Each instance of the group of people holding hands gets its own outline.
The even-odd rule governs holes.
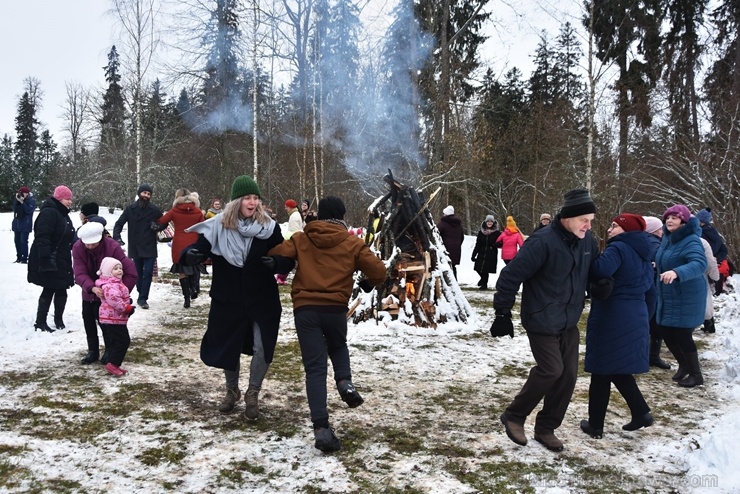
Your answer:
[[[339,396],[351,408],[364,403],[352,380],[347,338],[347,309],[356,271],[362,271],[360,287],[368,292],[386,279],[386,266],[359,237],[348,233],[343,200],[332,195],[319,200],[315,221],[305,221],[287,236],[261,201],[260,187],[247,175],[235,178],[228,203],[213,203],[204,215],[196,193],[178,188],[172,207],[164,214],[151,202],[152,186],[140,184],[136,201],[124,209],[109,235],[94,203],[83,206],[81,227],[76,232],[68,215],[73,200],[70,189],[60,184],[42,205],[34,226],[35,240],[27,257],[18,243],[18,262],[29,262],[28,281],[42,286],[35,328],[52,332],[45,319],[53,300],[56,329],[62,329],[66,290],[76,282],[82,288],[82,312],[88,345],[84,365],[100,360],[114,377],[126,374],[121,365],[130,341],[125,323],[136,308],[148,309],[148,295],[157,254],[156,231],[173,222],[172,272],[178,274],[185,302],[189,308],[194,280],[208,259],[213,268],[208,321],[199,356],[207,366],[223,369],[226,393],[218,408],[221,413],[233,413],[242,395],[240,384],[241,354],[251,355],[244,414],[249,420],[259,417],[259,396],[276,348],[282,308],[278,288],[281,278],[295,268],[291,294],[316,448],[326,452],[342,448],[328,419],[326,382],[329,358]],[[493,298],[495,317],[490,330],[493,336],[513,335],[512,310],[522,284],[520,316],[536,364],[522,388],[500,417],[508,438],[520,445],[528,444],[523,424],[539,403],[545,401],[534,423],[534,439],[555,452],[564,448],[554,431],[561,425],[575,386],[578,366],[579,322],[589,292],[592,304],[587,324],[585,368],[591,375],[588,416],[579,427],[592,438],[602,438],[612,383],[630,406],[631,420],[621,428],[632,431],[653,425],[653,417],[633,375],[646,372],[659,355],[661,338],[679,364],[673,380],[688,389],[704,383],[692,330],[703,323],[707,331],[714,331],[713,318],[706,318],[712,295],[707,280],[709,256],[717,271],[716,251],[702,244],[702,223],[682,204],[670,206],[659,219],[624,212],[611,219],[606,248],[601,253],[590,231],[597,208],[586,189],[574,189],[568,192],[556,217],[543,214],[540,226],[525,240],[511,215],[502,233],[491,214],[483,220],[472,256],[482,289],[487,289],[489,273],[496,272],[498,248],[511,243]],[[452,206],[446,207],[439,228],[442,237],[452,239],[452,267],[459,263],[462,230]],[[106,353],[100,357],[96,323],[102,327]],[[123,253],[122,228],[128,223],[128,255]],[[291,200],[285,211],[299,218],[298,204]],[[31,203],[22,187],[18,199],[22,206]],[[129,296],[136,288],[137,304]]]

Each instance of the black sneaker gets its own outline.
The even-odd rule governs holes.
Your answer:
[[[364,401],[350,380],[340,380],[337,384],[337,388],[341,397],[344,402],[348,404],[349,408],[355,408],[361,405]]]
[[[145,301],[138,301],[137,304],[141,309],[149,309],[149,306],[147,302]]]
[[[330,452],[339,451],[341,448],[341,441],[336,436],[332,428],[320,428],[314,429],[315,441],[315,447],[323,452]]]

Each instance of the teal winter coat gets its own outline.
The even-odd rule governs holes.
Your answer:
[[[693,329],[703,323],[705,311],[707,286],[705,275],[707,261],[701,241],[701,230],[698,220],[692,216],[688,222],[672,233],[663,226],[663,237],[655,258],[657,299],[656,320],[659,325],[671,327]],[[678,278],[670,284],[662,283],[659,278],[660,274],[670,270],[676,271]]]

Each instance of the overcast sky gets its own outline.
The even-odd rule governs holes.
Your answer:
[[[111,5],[110,0],[0,0],[0,136],[8,134],[15,138],[14,122],[18,101],[24,90],[24,80],[30,76],[39,80],[43,98],[38,118],[43,127],[50,130],[59,145],[67,139],[60,116],[66,96],[65,82],[77,82],[88,88],[104,87],[104,67],[107,63],[107,54],[115,39],[112,17],[106,14]],[[510,1],[492,0],[485,9],[495,13],[486,31],[489,37],[482,58],[483,65],[494,67],[499,74],[514,66],[519,67],[527,78],[531,69],[531,56],[538,43],[540,30],[547,29],[551,39],[557,36],[560,23],[564,18],[563,9],[579,5],[577,0],[516,0]],[[375,5],[363,11],[391,11],[397,0],[368,0]],[[578,20],[570,17],[571,22],[575,24]]]
[[[17,113],[17,104],[24,90],[24,80],[29,77],[38,79],[44,96],[38,118],[52,132],[57,142],[61,141],[61,123],[58,118],[65,95],[65,82],[76,81],[88,86],[105,84],[103,67],[108,63],[106,57],[112,43],[111,18],[104,14],[109,7],[108,0],[0,0],[0,136],[9,134],[15,138],[14,119]]]

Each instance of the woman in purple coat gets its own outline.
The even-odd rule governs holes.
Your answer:
[[[82,364],[90,364],[99,360],[99,342],[97,328],[99,310],[101,303],[102,290],[94,285],[98,277],[97,272],[100,268],[102,260],[107,257],[112,257],[121,262],[124,271],[122,282],[130,291],[135,287],[138,276],[135,265],[131,259],[126,256],[118,242],[107,236],[103,236],[104,226],[100,223],[91,221],[81,226],[77,232],[78,240],[72,247],[73,266],[75,283],[82,288],[82,317],[87,339],[88,353],[81,361]],[[105,350],[101,363],[108,364],[109,345],[103,332]]]
[[[623,212],[612,219],[607,247],[591,264],[589,277],[593,280],[613,279],[613,286],[610,292],[592,290],[592,304],[587,323],[585,369],[591,376],[589,391],[589,419],[581,421],[580,428],[593,438],[602,438],[606,412],[613,383],[630,408],[632,420],[621,428],[630,431],[653,425],[653,420],[649,408],[637,385],[634,374],[645,373],[649,371],[649,321],[655,306],[655,291],[651,259],[652,251],[649,235],[645,230],[645,222],[642,216]]]

